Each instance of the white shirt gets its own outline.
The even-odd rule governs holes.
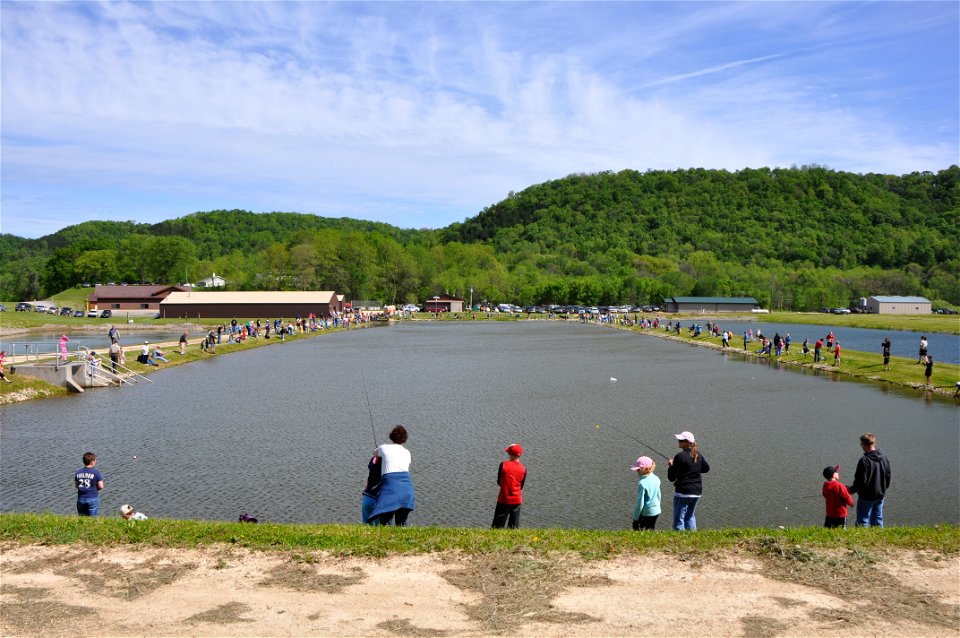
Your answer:
[[[382,465],[381,474],[386,474],[394,472],[408,472],[411,460],[411,454],[406,448],[398,444],[389,443],[378,446],[378,453],[382,461]]]

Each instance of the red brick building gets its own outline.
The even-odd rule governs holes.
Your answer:
[[[96,285],[94,292],[88,299],[88,308],[95,308],[100,311],[109,309],[115,312],[130,311],[155,312],[159,311],[160,304],[171,292],[190,291],[190,287],[171,285],[128,285],[124,286],[112,285]]]

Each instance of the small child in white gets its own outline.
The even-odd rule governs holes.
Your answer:
[[[636,471],[639,476],[637,499],[633,514],[632,526],[634,530],[653,530],[661,510],[661,481],[654,473],[656,464],[650,457],[640,456],[630,470]]]
[[[126,520],[148,520],[148,517],[142,513],[135,510],[130,504],[125,504],[120,507],[122,517]]]

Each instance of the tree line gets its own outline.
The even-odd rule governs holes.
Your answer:
[[[515,192],[471,218],[438,230],[401,229],[382,223],[291,213],[253,213],[241,210],[201,212],[151,225],[131,222],[85,222],[36,240],[0,234],[0,296],[8,301],[41,298],[82,283],[190,283],[216,272],[235,290],[336,290],[351,299],[379,300],[385,303],[417,302],[442,293],[482,301],[528,304],[579,304],[658,303],[666,296],[752,296],[771,308],[801,310],[847,305],[852,299],[875,294],[927,296],[937,305],[960,305],[960,167],[900,176],[845,173],[816,166],[785,169],[631,171],[569,176]]]

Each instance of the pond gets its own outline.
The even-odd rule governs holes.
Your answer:
[[[97,451],[106,483],[101,510],[113,516],[126,501],[154,517],[235,520],[242,511],[272,522],[357,522],[368,457],[396,422],[408,426],[418,504],[410,524],[488,527],[497,495],[496,471],[506,445],[521,442],[528,471],[522,525],[628,529],[637,483],[629,465],[641,454],[653,456],[663,483],[663,512],[658,528],[667,528],[673,499],[663,456],[676,453],[675,433],[691,429],[713,469],[704,477],[705,495],[697,513],[700,527],[817,525],[823,522],[822,467],[840,463],[842,480],[849,483],[860,453],[858,435],[871,430],[893,463],[893,481],[885,510],[889,524],[929,524],[960,521],[958,408],[953,404],[807,372],[750,362],[721,352],[590,325],[543,322],[489,323],[407,323],[387,328],[355,330],[218,357],[154,374],[154,383],[2,407],[0,486],[3,511],[75,512],[70,480],[84,450]]]

